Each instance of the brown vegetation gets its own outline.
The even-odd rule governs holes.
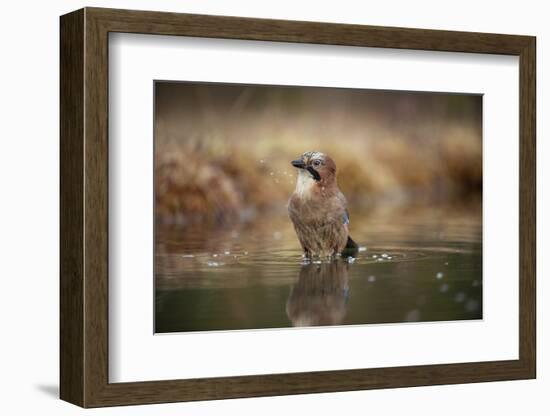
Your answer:
[[[439,202],[463,203],[481,198],[482,166],[480,98],[467,96],[461,101],[460,97],[431,94],[397,94],[377,92],[365,99],[362,94],[352,100],[341,91],[339,95],[325,96],[326,89],[311,96],[299,89],[285,89],[283,93],[275,94],[277,88],[260,91],[240,86],[225,90],[223,96],[217,97],[214,85],[193,88],[184,84],[175,90],[168,85],[158,89],[155,140],[156,217],[158,222],[185,224],[194,223],[219,224],[250,220],[258,214],[269,211],[283,211],[295,184],[295,172],[290,162],[305,151],[316,150],[329,154],[337,163],[339,184],[351,204],[363,208],[384,205],[429,204]]]

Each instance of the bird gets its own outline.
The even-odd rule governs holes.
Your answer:
[[[296,186],[288,202],[288,212],[303,250],[305,258],[311,259],[312,257],[329,258],[353,253],[358,250],[358,246],[349,235],[349,225],[350,219],[345,196],[338,187],[336,176],[336,165],[333,159],[324,153],[315,151],[310,151],[302,154],[300,158],[290,162],[298,171]]]

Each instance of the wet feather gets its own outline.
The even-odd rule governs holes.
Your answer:
[[[299,168],[296,188],[289,201],[288,207],[289,215],[297,234],[298,238],[306,256],[330,257],[342,253],[345,249],[357,246],[349,236],[348,226],[349,222],[349,215],[346,198],[338,188],[336,180],[336,165],[330,157],[319,152],[305,152],[301,158],[293,162],[294,166]]]

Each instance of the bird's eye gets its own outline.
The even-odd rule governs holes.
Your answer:
[[[319,160],[315,160],[314,162],[313,160],[313,165],[315,166],[319,166],[321,165],[321,161]]]

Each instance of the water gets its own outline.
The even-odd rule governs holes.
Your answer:
[[[446,211],[432,210],[398,215],[365,215],[352,218],[351,235],[362,247],[353,259],[305,262],[293,229],[285,215],[270,218],[269,225],[262,221],[221,229],[157,227],[155,294],[155,329],[157,333],[174,332],[274,328],[302,326],[395,323],[406,322],[482,319],[482,273],[481,226],[480,217],[469,212],[457,214]]]

